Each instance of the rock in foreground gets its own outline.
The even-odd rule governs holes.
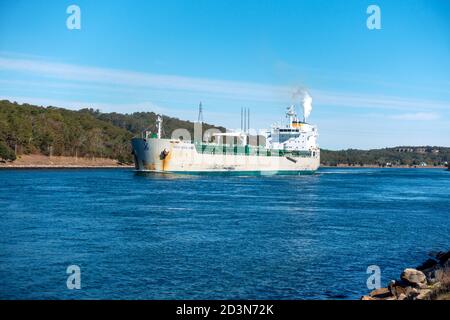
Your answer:
[[[450,250],[446,252],[440,252],[434,255],[433,259],[429,259],[416,269],[410,268],[405,269],[402,273],[399,280],[391,280],[387,288],[382,288],[374,290],[368,295],[362,297],[361,300],[450,300]]]
[[[419,287],[427,284],[427,279],[424,273],[418,270],[410,268],[406,268],[401,275],[401,279],[405,281],[411,285],[411,286],[415,286]]]

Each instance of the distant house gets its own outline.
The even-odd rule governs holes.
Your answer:
[[[415,153],[424,154],[431,153],[436,154],[440,152],[441,151],[437,148],[425,147],[399,147],[395,148],[395,151],[401,153]]]
[[[425,167],[427,166],[427,163],[426,162],[422,162],[421,161],[420,166]]]
[[[427,152],[427,148],[416,148],[415,151],[416,153],[425,154]]]

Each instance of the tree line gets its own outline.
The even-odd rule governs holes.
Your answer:
[[[326,150],[321,150],[321,164],[329,166],[336,166],[341,165],[356,166],[373,165],[382,167],[391,166],[419,166],[423,165],[432,166],[439,166],[446,165],[450,160],[450,148],[440,147],[422,146],[424,147],[398,147],[367,150],[362,150],[352,149],[336,151]]]
[[[0,159],[14,161],[19,154],[39,154],[57,156],[88,157],[94,158],[98,157],[115,159],[123,163],[130,163],[132,159],[130,141],[132,137],[138,135],[145,129],[156,131],[155,124],[157,115],[152,112],[139,112],[130,114],[108,113],[102,113],[98,110],[90,109],[83,109],[76,111],[51,106],[46,107],[24,104],[2,100],[0,104]],[[163,137],[168,138],[173,130],[180,128],[186,128],[193,137],[194,123],[176,118],[164,116]],[[203,124],[204,130],[214,127],[209,124]],[[218,126],[219,131],[226,129]]]

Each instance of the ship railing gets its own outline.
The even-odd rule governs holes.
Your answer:
[[[245,155],[268,156],[277,156],[282,157],[286,156],[297,157],[311,157],[312,155],[311,151],[295,150],[286,150],[268,149],[262,146],[253,146],[249,145],[243,146],[233,145],[219,144],[199,143],[195,143],[195,147],[198,153],[207,154]]]

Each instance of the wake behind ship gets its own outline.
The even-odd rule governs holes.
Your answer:
[[[249,142],[254,136],[250,135],[248,131],[242,130],[231,132],[216,132],[206,135],[205,139],[188,140],[179,138],[163,139],[161,135],[162,127],[162,116],[157,116],[157,133],[144,131],[142,137],[132,139],[132,146],[136,170],[140,172],[204,173],[272,174],[305,174],[314,173],[320,165],[320,151],[317,141],[318,134],[317,127],[306,122],[306,116],[300,122],[295,111],[295,106],[287,108],[286,116],[288,123],[284,125],[274,124],[269,131],[265,133],[265,145],[254,145]],[[200,127],[202,123],[196,123],[196,128]]]

